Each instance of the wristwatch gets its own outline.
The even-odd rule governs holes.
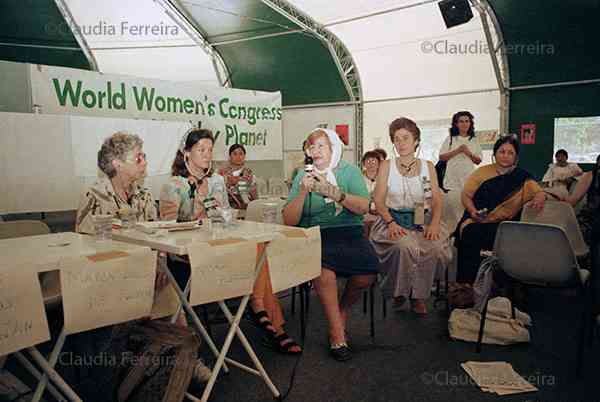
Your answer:
[[[338,203],[340,203],[340,204],[344,201],[346,197],[346,193],[342,192],[339,199]]]

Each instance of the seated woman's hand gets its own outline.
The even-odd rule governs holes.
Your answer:
[[[544,206],[546,198],[545,192],[541,191],[537,193],[536,193],[530,204],[531,207],[538,210],[542,210]]]
[[[471,218],[474,222],[479,223],[483,222],[484,219],[482,215],[479,214],[477,210],[472,210],[474,211],[470,211],[469,214]]]
[[[407,231],[395,222],[393,220],[388,226],[388,236],[390,240],[396,240],[407,235]]]
[[[432,224],[425,226],[424,233],[424,237],[428,240],[438,240],[440,236],[440,224],[438,223],[432,223]]]
[[[315,178],[307,174],[302,178],[301,183],[301,187],[303,191],[309,192],[313,191],[315,182]]]
[[[337,202],[341,199],[342,192],[340,188],[326,181],[325,178],[320,177],[319,180],[315,182],[314,187],[314,191],[320,194]]]

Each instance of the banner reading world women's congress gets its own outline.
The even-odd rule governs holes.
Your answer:
[[[217,151],[225,150],[231,145],[237,143],[246,146],[248,160],[282,160],[281,94],[207,86],[196,83],[181,83],[108,74],[58,67],[31,65],[32,103],[38,106],[44,114],[88,115],[98,117],[129,118],[149,120],[165,120],[188,121],[195,125],[201,122],[201,126],[212,130],[215,136]]]

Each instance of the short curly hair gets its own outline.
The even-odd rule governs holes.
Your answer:
[[[117,132],[105,139],[98,153],[98,159],[97,163],[100,170],[106,174],[110,178],[115,177],[117,173],[116,170],[112,164],[112,161],[116,159],[124,161],[128,153],[134,150],[136,146],[141,148],[143,145],[143,140],[137,135],[124,132]]]

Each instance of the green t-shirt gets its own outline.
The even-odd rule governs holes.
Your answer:
[[[356,214],[345,208],[342,211],[339,215],[335,216],[335,202],[325,203],[325,198],[317,193],[313,192],[305,197],[301,219],[298,225],[302,227],[319,226],[323,228],[354,226],[362,226],[363,222],[363,216]],[[358,168],[342,160],[334,171],[338,187],[345,193],[363,197],[369,199],[369,194],[363,178],[362,174]],[[302,170],[295,176],[290,193],[289,192],[287,203],[291,202],[300,192],[301,181],[306,173]],[[310,215],[309,212],[309,203],[310,205]]]

